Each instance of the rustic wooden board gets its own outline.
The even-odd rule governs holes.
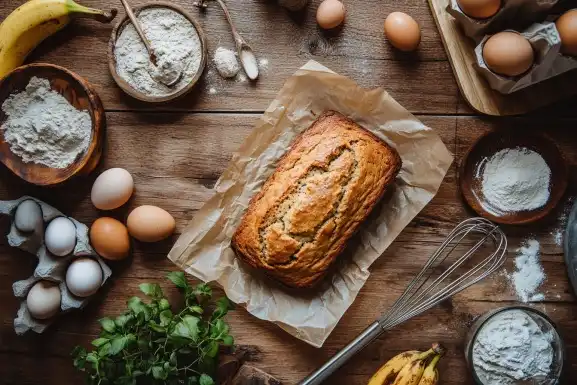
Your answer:
[[[449,0],[428,0],[433,16],[438,27],[460,90],[468,104],[476,111],[485,114],[496,116],[523,114],[567,98],[577,93],[577,71],[572,71],[508,95],[504,95],[491,89],[481,74],[476,71],[474,65],[476,61],[474,52],[475,44],[473,40],[464,35],[454,18],[445,11]]]
[[[472,215],[471,210],[464,205],[457,187],[456,166],[467,148],[478,135],[500,125],[518,125],[520,129],[541,127],[539,122],[522,119],[510,119],[499,124],[473,117],[421,116],[422,120],[437,131],[457,159],[444,181],[437,196],[405,230],[371,269],[372,275],[355,302],[336,328],[322,349],[316,349],[292,337],[272,324],[256,319],[241,309],[233,311],[228,318],[238,344],[252,345],[255,351],[248,360],[254,365],[270,373],[286,384],[295,384],[342,347],[391,304],[427,257],[442,240],[455,223]],[[200,114],[108,112],[108,145],[102,168],[115,166],[128,168],[134,175],[137,191],[128,208],[144,203],[161,205],[176,217],[178,234],[211,193],[210,189],[230,158],[232,153],[249,133],[258,114]],[[81,383],[81,377],[72,368],[69,352],[77,343],[87,346],[98,331],[97,319],[105,315],[115,315],[122,311],[129,296],[138,294],[138,284],[144,281],[159,282],[174,298],[179,296],[164,280],[164,276],[176,267],[165,257],[177,235],[172,240],[150,245],[136,244],[134,256],[128,264],[115,265],[111,284],[84,311],[67,315],[46,334],[18,337],[13,332],[12,321],[18,305],[11,292],[11,282],[28,276],[34,265],[31,256],[7,246],[5,238],[0,238],[0,384],[46,384]],[[458,295],[452,300],[386,334],[338,372],[328,383],[338,385],[364,385],[381,363],[400,351],[415,348],[424,348],[437,340],[446,344],[450,351],[441,366],[442,383],[450,385],[473,385],[466,369],[463,357],[463,336],[473,317],[491,309],[513,303],[516,299],[504,276],[497,275]],[[560,246],[556,244],[554,234],[560,226],[556,218],[528,228],[506,228],[512,254],[529,231],[542,243],[543,263],[548,279],[543,288],[547,300],[534,306],[547,312],[560,327],[566,343],[569,356],[569,375],[577,376],[577,336],[572,332],[577,325],[577,308],[568,284]],[[25,193],[35,195],[89,225],[98,215],[89,200],[89,189],[94,176],[53,189],[41,189],[24,184],[2,167],[0,173],[0,199],[15,198]],[[546,126],[569,161],[574,165],[577,161],[575,119],[558,120]],[[8,220],[0,219],[0,232],[7,232]],[[505,269],[511,271],[514,262],[510,258]],[[127,210],[121,210],[116,216],[123,219]],[[577,180],[572,180],[573,193],[577,188]]]

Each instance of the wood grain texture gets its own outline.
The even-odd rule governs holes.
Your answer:
[[[502,94],[490,88],[483,76],[475,68],[476,59],[474,51],[475,45],[473,40],[464,35],[454,18],[445,11],[449,0],[428,0],[435,20],[438,27],[460,90],[468,104],[477,112],[494,116],[515,115],[520,115],[562,100],[574,95],[577,91],[574,85],[577,81],[577,71],[568,72],[508,95]]]

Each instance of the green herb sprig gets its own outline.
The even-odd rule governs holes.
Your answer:
[[[145,303],[138,297],[132,297],[127,302],[128,310],[115,318],[104,318],[99,320],[102,330],[98,338],[91,342],[95,349],[89,352],[78,345],[72,352],[75,367],[86,373],[87,383],[93,385],[153,385],[157,384],[212,385],[216,382],[213,377],[217,366],[220,345],[232,346],[235,340],[229,333],[229,327],[223,318],[232,307],[230,301],[226,297],[218,299],[211,307],[212,290],[207,284],[201,284],[194,287],[189,284],[183,272],[170,272],[167,277],[184,293],[184,307],[175,313],[158,284],[144,283],[139,286],[141,291],[151,299],[149,303]]]

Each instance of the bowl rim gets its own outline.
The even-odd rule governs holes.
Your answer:
[[[118,35],[129,21],[128,15],[124,15],[117,23],[112,30],[108,45],[108,65],[110,73],[117,85],[127,94],[138,100],[150,103],[164,103],[172,101],[185,95],[193,89],[204,72],[207,63],[208,51],[206,36],[199,23],[192,14],[187,11],[182,7],[178,5],[164,1],[154,1],[133,8],[134,13],[137,17],[142,10],[150,8],[168,8],[183,15],[186,19],[190,21],[198,34],[201,45],[201,60],[197,72],[191,81],[183,88],[169,95],[157,96],[153,96],[145,94],[135,89],[125,80],[119,75],[116,69],[116,59],[114,53],[115,46]]]
[[[104,108],[101,100],[98,94],[92,85],[86,79],[74,72],[64,67],[54,64],[39,62],[24,65],[16,68],[4,77],[0,79],[0,87],[3,87],[6,81],[18,73],[32,72],[30,78],[35,75],[34,70],[41,68],[48,68],[55,71],[64,73],[72,79],[84,92],[89,102],[90,107],[87,111],[89,112],[92,121],[90,142],[87,148],[79,159],[75,160],[72,164],[65,168],[66,173],[47,182],[33,180],[22,174],[10,164],[2,163],[13,173],[27,182],[40,186],[50,186],[62,183],[82,172],[84,168],[89,166],[92,163],[97,164],[101,156],[102,150],[102,137],[104,133],[106,125],[106,117]],[[43,166],[49,169],[54,168]],[[96,114],[97,110],[101,114]],[[98,158],[93,159],[94,155]],[[1,100],[0,105],[4,102]]]
[[[467,336],[468,341],[465,344],[465,357],[469,367],[472,377],[476,384],[484,385],[478,377],[473,365],[472,358],[474,343],[479,333],[487,322],[499,314],[508,311],[518,310],[533,313],[543,319],[551,326],[551,330],[554,331],[557,340],[559,344],[560,357],[558,357],[559,373],[557,377],[553,378],[556,384],[563,375],[565,361],[566,349],[565,344],[554,322],[544,311],[525,305],[508,305],[489,311],[479,316],[474,322]],[[474,329],[473,333],[470,332]]]

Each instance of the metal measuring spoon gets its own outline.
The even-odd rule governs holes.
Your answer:
[[[150,60],[154,68],[149,71],[149,73],[154,80],[167,86],[168,87],[172,87],[180,81],[183,75],[183,70],[171,72],[173,73],[164,72],[157,67],[157,57],[149,41],[145,35],[137,18],[127,0],[120,0],[131,22],[135,28],[143,43],[144,44],[149,55]]]
[[[234,38],[238,55],[243,68],[248,77],[252,80],[256,80],[259,75],[258,63],[255,55],[251,47],[241,35],[237,31],[231,17],[227,7],[223,0],[216,0],[222,9],[229,24]],[[193,4],[198,7],[206,8],[208,0],[198,0]]]

